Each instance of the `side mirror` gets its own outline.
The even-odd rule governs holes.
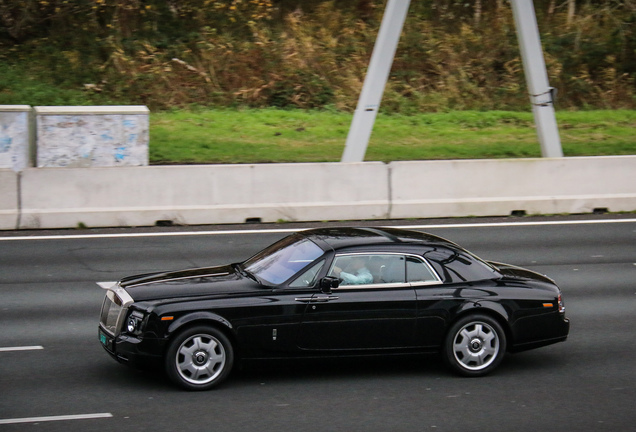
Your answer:
[[[339,287],[340,283],[340,279],[332,276],[326,276],[320,280],[319,285],[320,288],[323,293],[330,293],[332,289],[337,288]]]

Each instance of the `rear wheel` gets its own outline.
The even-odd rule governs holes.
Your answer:
[[[497,367],[503,358],[506,350],[506,337],[501,325],[494,319],[485,315],[477,314],[464,317],[455,323],[450,329],[446,337],[443,353],[446,361],[454,370],[465,376],[482,376],[487,374]]]
[[[221,383],[230,373],[234,360],[233,349],[229,339],[220,331],[210,326],[199,326],[184,330],[170,342],[165,361],[166,371],[171,380],[182,387],[191,390],[207,390]]]

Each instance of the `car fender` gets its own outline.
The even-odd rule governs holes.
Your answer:
[[[168,336],[173,334],[188,324],[195,322],[199,323],[206,322],[212,322],[220,325],[227,330],[233,330],[233,326],[228,320],[217,314],[205,311],[197,311],[185,315],[172,322],[168,328]]]
[[[480,300],[471,300],[465,302],[461,305],[460,305],[455,314],[454,321],[470,313],[485,313],[490,315],[499,320],[504,327],[509,327],[508,323],[510,316],[507,310],[500,304],[495,302]]]

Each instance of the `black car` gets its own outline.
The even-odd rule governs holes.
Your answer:
[[[139,275],[100,285],[107,289],[101,312],[98,337],[106,351],[119,362],[136,365],[159,362],[174,382],[188,389],[201,390],[212,388],[225,379],[238,360],[301,357],[344,356],[440,352],[452,369],[465,376],[482,376],[495,369],[505,354],[539,347],[566,340],[569,329],[560,290],[552,280],[543,275],[511,265],[484,261],[452,242],[430,234],[391,228],[320,228],[298,232],[275,243],[244,262],[223,266]]]

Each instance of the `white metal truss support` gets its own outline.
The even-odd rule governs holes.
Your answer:
[[[363,161],[386,84],[409,6],[411,0],[388,0],[367,73],[350,128],[341,162],[359,162]],[[534,6],[532,0],[511,0],[523,64],[539,141],[543,157],[557,158],[563,155],[554,109],[555,90],[549,86],[547,72],[540,41]]]
[[[555,90],[549,86],[547,72],[543,55],[536,18],[533,0],[511,0],[512,7],[525,75],[537,131],[538,138],[540,143],[542,156],[548,158],[556,158],[563,157],[563,153],[554,109]]]
[[[350,128],[341,162],[360,162],[364,160],[368,144],[393,61],[396,50],[410,3],[410,0],[389,0],[385,10],[362,89]]]

